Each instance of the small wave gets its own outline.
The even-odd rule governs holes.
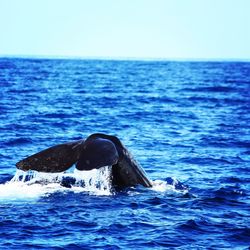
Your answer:
[[[232,198],[236,199],[238,197],[246,196],[246,194],[245,190],[241,189],[237,186],[231,186],[227,187],[222,187],[214,192],[214,194],[218,197],[225,198],[230,199],[228,198]]]
[[[14,138],[8,140],[8,141],[1,143],[3,147],[4,146],[14,146],[19,145],[28,144],[32,142],[32,140],[28,138],[17,138],[13,139]]]
[[[231,240],[240,241],[245,242],[243,243],[250,242],[250,228],[248,227],[244,228],[234,228],[230,231],[232,231],[232,234],[230,238]]]
[[[178,227],[180,229],[184,231],[191,232],[197,231],[198,232],[208,232],[212,229],[216,228],[218,226],[215,222],[204,217],[199,217],[201,218],[196,218],[190,219],[184,222],[179,224]]]
[[[210,157],[188,157],[190,158],[185,157],[183,158],[181,158],[180,161],[185,163],[201,165],[209,165],[226,164],[232,164],[234,163],[228,160],[223,157],[218,158]]]
[[[217,86],[204,87],[190,88],[186,88],[182,90],[186,91],[195,92],[199,92],[210,93],[208,92],[215,93],[226,93],[233,92],[237,91],[237,88],[233,88],[233,87],[217,85]]]

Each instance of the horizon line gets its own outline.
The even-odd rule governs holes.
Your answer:
[[[55,59],[62,60],[95,60],[126,61],[174,61],[201,62],[250,62],[250,58],[210,58],[206,57],[202,58],[193,58],[167,57],[136,57],[114,56],[85,56],[63,55],[35,55],[15,54],[17,55],[11,54],[0,54],[0,58],[14,58],[19,59],[17,58],[24,59],[46,59],[51,60]]]

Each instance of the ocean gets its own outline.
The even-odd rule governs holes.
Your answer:
[[[250,62],[210,62],[110,60],[15,58],[0,58],[0,218],[0,249],[250,249],[250,178],[249,174],[250,156]],[[53,145],[84,138],[95,132],[100,132],[117,136],[130,151],[146,172],[153,184],[152,189],[138,186],[115,192],[110,185],[110,168],[79,172],[72,168],[65,173],[51,174],[17,171],[15,163],[28,156]],[[84,181],[86,185],[78,185],[68,188],[61,184],[61,179],[70,176]]]

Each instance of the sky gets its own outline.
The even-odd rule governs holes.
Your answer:
[[[0,0],[0,56],[13,56],[74,57],[125,58],[150,58],[173,59],[250,59],[250,0]]]

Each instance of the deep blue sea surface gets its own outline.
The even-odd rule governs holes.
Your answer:
[[[0,249],[248,249],[250,245],[250,101],[250,62],[188,62],[142,61],[88,60],[0,58],[0,240]],[[100,132],[118,136],[145,170],[153,183],[153,188],[136,187],[117,192],[111,189],[108,182],[109,169],[79,173],[72,169],[66,174],[45,174],[16,172],[15,163],[28,156],[53,145],[86,137],[94,132]],[[89,185],[69,188],[63,187],[58,180],[68,175],[89,181]]]

